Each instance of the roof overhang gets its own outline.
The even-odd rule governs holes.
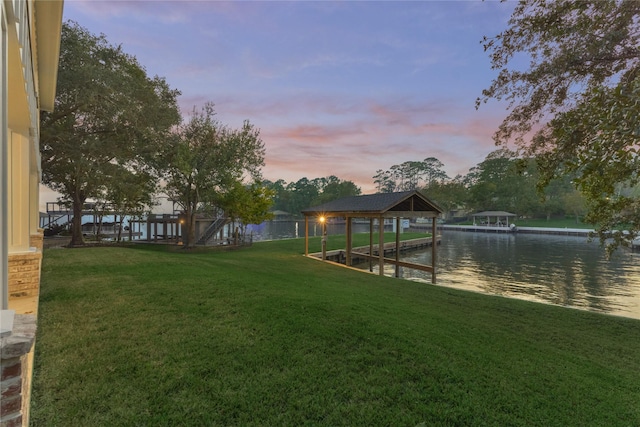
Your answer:
[[[410,191],[399,193],[383,193],[371,195],[348,197],[305,209],[301,212],[306,216],[344,217],[363,218],[378,217],[391,218],[397,217],[408,218],[432,218],[437,217],[443,212],[440,207],[417,191]]]
[[[514,217],[518,216],[516,214],[503,211],[483,211],[485,212],[480,212],[472,215],[472,217]]]
[[[40,109],[46,111],[53,111],[55,100],[61,37],[63,8],[63,0],[34,1],[35,11],[37,67],[39,85],[38,89]]]

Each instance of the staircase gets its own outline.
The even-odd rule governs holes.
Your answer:
[[[60,215],[51,220],[47,222],[46,227],[47,228],[43,227],[45,236],[53,236],[58,234],[67,229],[69,224],[72,222],[72,217],[70,218],[65,215]]]
[[[72,206],[66,202],[46,202],[46,209],[47,219],[40,218],[40,227],[45,229],[44,236],[51,236],[56,235],[65,230],[66,230],[73,219],[73,213]],[[83,203],[82,215],[96,215],[96,203]],[[102,214],[111,215],[116,214],[111,204],[106,204],[101,211]]]
[[[197,241],[196,244],[199,245],[206,245],[208,241],[220,231],[225,225],[229,223],[229,218],[220,217],[211,223]]]

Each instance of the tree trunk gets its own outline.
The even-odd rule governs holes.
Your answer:
[[[196,226],[195,215],[196,217],[194,210],[188,208],[185,214],[185,218],[186,224],[185,224],[187,231],[186,236],[183,236],[184,240],[184,246],[187,248],[194,247],[196,242],[195,237],[195,224]]]
[[[73,199],[73,209],[72,232],[72,236],[70,246],[83,246],[85,243],[83,238],[82,229],[82,215],[84,202],[85,200],[81,198]]]
[[[114,227],[117,223],[118,227],[117,237],[116,241],[119,242],[121,242],[122,234],[122,228],[124,219],[124,215],[120,215],[119,218],[120,218],[118,221],[118,215],[115,215],[114,220],[115,218]]]
[[[104,211],[101,211],[98,216],[98,226],[96,231],[96,235],[95,237],[96,241],[101,242],[101,235],[102,231],[103,219]]]

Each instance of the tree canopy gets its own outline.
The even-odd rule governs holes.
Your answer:
[[[302,209],[344,197],[360,195],[362,190],[351,181],[341,179],[333,175],[330,176],[310,179],[304,177],[295,182],[287,183],[281,179],[274,182],[265,181],[265,185],[273,192],[274,209],[285,211],[295,215],[299,215]]]
[[[226,191],[220,203],[224,210],[227,217],[234,221],[239,221],[240,231],[240,237],[245,242],[246,236],[247,225],[252,224],[259,224],[274,217],[270,209],[273,203],[273,198],[276,192],[260,182],[254,182],[249,185],[246,185],[238,181],[229,187]]]
[[[536,157],[540,171],[539,188],[544,188],[552,179],[568,174],[587,199],[587,220],[597,225],[601,240],[613,235],[615,241],[610,249],[635,237],[640,230],[640,202],[629,189],[638,183],[640,136],[640,2],[633,0],[548,1],[547,0],[520,1],[515,9],[505,30],[494,37],[484,37],[483,44],[498,75],[476,102],[477,106],[491,99],[508,101],[509,112],[494,136],[497,144],[516,143],[522,156]],[[523,56],[529,60],[528,66],[521,67]],[[621,233],[622,227],[630,233]]]
[[[109,44],[104,35],[95,36],[75,22],[65,22],[62,29],[55,112],[41,114],[41,144],[43,183],[62,194],[63,199],[73,205],[72,245],[83,245],[81,225],[82,209],[86,200],[107,194],[111,185],[126,173],[135,174],[146,170],[147,160],[167,134],[170,128],[179,122],[180,117],[176,99],[179,92],[170,88],[164,79],[157,77],[149,78],[145,70],[134,57],[123,52],[121,47]]]
[[[184,210],[186,221],[185,225],[187,232],[183,233],[184,243],[186,247],[195,245],[195,219],[198,212],[211,212],[215,208],[224,208],[223,204],[225,191],[235,189],[236,183],[246,180],[259,181],[261,174],[260,168],[264,163],[264,145],[260,137],[260,132],[249,121],[245,121],[240,129],[232,129],[215,119],[214,105],[208,102],[200,111],[194,109],[189,120],[180,125],[166,144],[158,162],[159,168],[163,173],[165,184],[162,191]]]
[[[576,222],[584,222],[585,206],[584,198],[572,185],[571,176],[560,177],[550,181],[548,186],[540,192],[536,192],[536,184],[540,176],[537,159],[519,157],[516,152],[505,148],[500,148],[488,154],[484,160],[470,169],[466,176],[459,175],[453,178],[425,179],[417,189],[444,209],[445,220],[464,220],[470,212],[489,210],[503,210],[512,212],[523,218],[544,218],[548,219],[569,216],[575,218]],[[438,165],[437,170],[441,170],[445,165],[437,159],[431,158],[430,164]],[[640,194],[639,186],[635,186],[633,194]],[[391,191],[387,187],[382,186],[379,192]],[[401,164],[406,165],[419,162],[407,161]],[[376,175],[374,183],[381,184]],[[388,186],[395,188],[393,182]],[[439,176],[446,175],[443,171]]]
[[[373,177],[378,192],[388,192],[416,190],[422,187],[421,183],[427,186],[432,186],[438,182],[442,182],[448,179],[447,174],[443,171],[444,164],[439,160],[433,157],[429,157],[421,161],[406,161],[401,164],[392,166],[387,170],[378,169]]]

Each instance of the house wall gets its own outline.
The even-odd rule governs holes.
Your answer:
[[[16,313],[11,332],[0,339],[0,427],[28,425],[31,384],[36,328],[37,301],[39,293],[42,253],[42,231],[39,227],[39,187],[41,175],[39,149],[39,115],[41,109],[51,110],[54,103],[62,17],[62,1],[9,0],[0,2],[0,25],[1,29],[0,52],[0,310]]]
[[[8,156],[9,160],[8,173],[8,184],[9,196],[8,205],[9,223],[12,225],[8,231],[9,247],[9,254],[29,251],[30,220],[31,218],[29,201],[31,196],[29,161],[29,152],[28,139],[21,134],[16,132],[10,132],[8,146]]]
[[[8,104],[7,75],[7,64],[8,60],[7,56],[8,44],[7,26],[4,2],[0,3],[0,109],[0,310],[8,308],[8,291],[7,287],[8,279],[8,204],[9,199],[8,192],[8,182],[9,178],[8,169],[9,144],[8,131],[8,119],[7,108]]]

